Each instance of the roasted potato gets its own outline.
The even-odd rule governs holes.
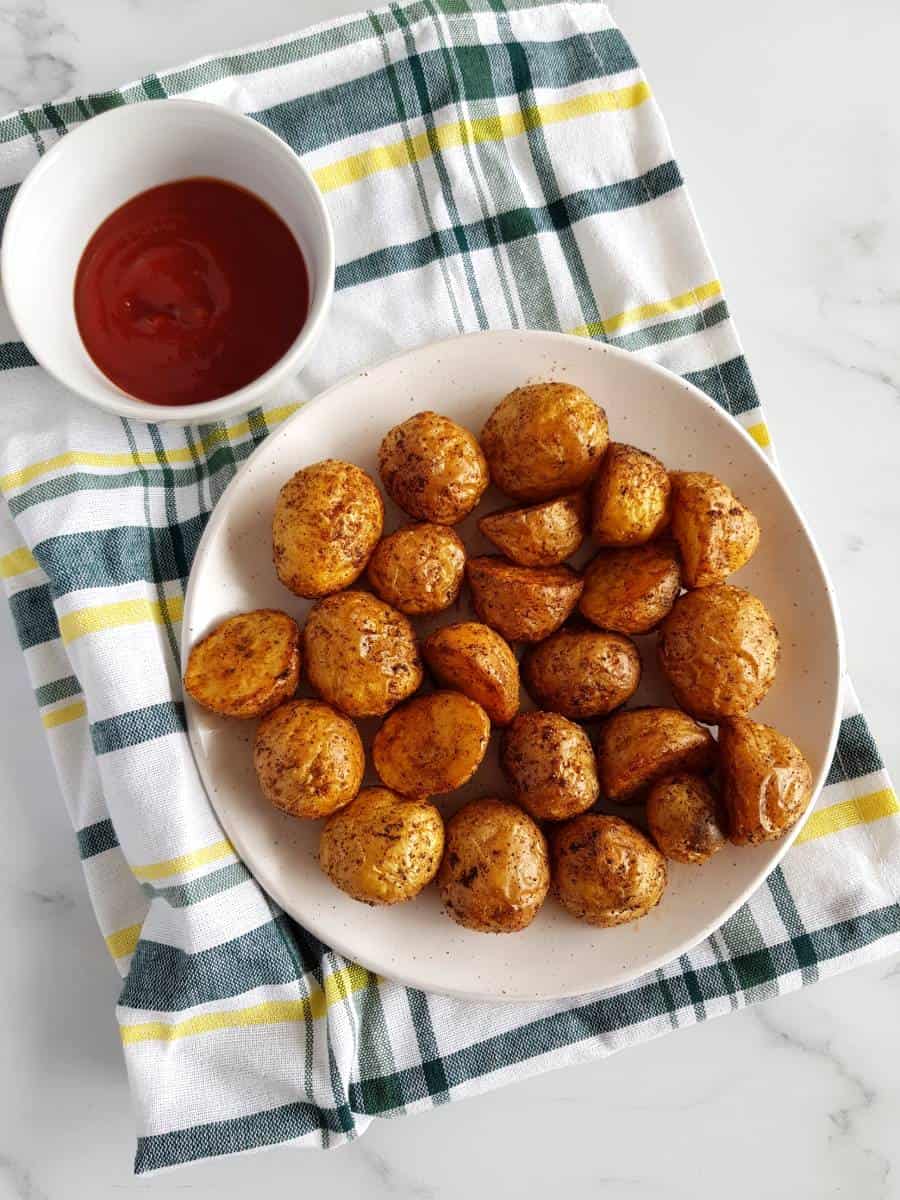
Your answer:
[[[627,701],[637,689],[641,676],[641,657],[633,642],[622,635],[591,630],[562,629],[526,651],[522,664],[522,678],[527,691],[538,706],[573,719],[586,719],[607,714]]]
[[[716,584],[682,594],[661,626],[658,642],[659,663],[678,704],[699,720],[715,725],[723,717],[744,715],[759,704],[772,685],[780,655],[779,639],[772,618],[761,601],[750,593],[728,584]]]
[[[446,526],[430,523],[406,525],[380,541],[368,564],[368,578],[375,592],[385,601],[407,615],[421,615],[439,612],[453,604],[459,593],[463,579],[466,554],[464,544],[455,532]]]
[[[550,834],[550,849],[555,892],[561,904],[575,917],[595,926],[611,927],[632,921],[644,916],[659,903],[667,882],[666,859],[639,830],[623,819],[605,814],[585,813],[554,828]]]
[[[490,483],[487,464],[476,439],[470,432],[448,418],[426,410],[414,415],[388,432],[381,444],[378,456],[379,472],[387,492],[399,507],[416,519],[446,525],[458,524],[477,504]]]
[[[610,443],[601,463],[593,484],[591,500],[591,529],[594,539],[602,546],[628,546],[646,543],[658,535],[669,520],[669,500],[671,487],[668,474],[662,463],[652,455],[627,444]]]
[[[724,846],[726,839],[723,830],[719,801],[708,781],[697,775],[683,773],[666,777],[656,782],[651,788],[647,798],[646,813],[650,833],[657,846],[668,859],[688,864],[702,864]]]
[[[381,780],[389,787],[404,795],[430,796],[448,793],[462,786],[474,775],[486,752],[490,735],[490,720],[481,706],[461,693],[447,690],[416,698],[388,716],[375,735],[372,748],[374,766]]]
[[[240,718],[253,718],[270,711],[296,691],[300,670],[300,631],[294,620],[283,612],[264,609],[236,615],[227,619],[191,649],[184,677],[185,690],[198,703],[215,713]]]
[[[382,533],[384,508],[380,492],[371,477],[357,466],[336,460],[326,460],[301,469],[284,484],[277,498],[273,521],[273,551],[275,568],[280,581],[293,592],[303,597],[316,598],[338,591],[355,581],[362,573]]]
[[[758,546],[760,531],[756,517],[734,495],[728,487],[713,475],[701,472],[680,472],[672,474],[671,528],[680,549],[682,561],[682,580],[686,588],[699,588],[720,582],[744,565],[752,556]]]
[[[420,892],[434,877],[439,867],[444,846],[443,818],[433,805],[423,800],[400,796],[384,787],[370,787],[362,790],[353,802],[330,817],[322,829],[319,848],[319,862],[323,871],[336,886],[356,900],[372,905],[389,905],[409,900]]]
[[[584,391],[574,385],[558,382],[548,382],[519,388],[506,396],[491,413],[481,433],[481,446],[488,463],[493,482],[505,494],[519,501],[539,501],[577,490],[592,477],[609,442],[606,414]]]
[[[791,739],[772,728],[743,717],[734,717],[721,721],[719,728],[719,742],[724,805],[726,810],[729,840],[735,844],[753,844],[782,837],[804,815],[812,795],[812,771],[803,754]]]
[[[551,566],[559,564],[576,552],[584,539],[587,523],[587,498],[583,491],[524,508],[508,508],[491,513],[478,520],[479,531],[514,563],[525,566]]]
[[[370,594],[352,590],[321,599],[310,610],[303,633],[303,642],[307,676],[314,690],[326,701],[352,717],[380,716],[414,693],[421,684],[423,673],[414,632],[406,617]]]
[[[584,573],[584,586],[578,607],[584,617],[601,628],[627,634],[642,634],[654,629],[670,611],[680,590],[680,571],[677,553],[672,543],[660,541],[639,546],[602,550],[588,565]]]
[[[482,621],[496,630],[509,641],[535,642],[543,639],[560,627],[575,608],[582,590],[582,580],[567,567],[530,568],[511,564],[499,556],[479,556],[467,560],[466,572],[475,611]]]
[[[614,801],[627,802],[639,798],[638,793],[662,777],[684,771],[704,773],[714,766],[716,744],[709,731],[675,708],[644,707],[619,712],[607,719],[601,727],[597,739],[596,747],[601,789],[604,796]]]
[[[461,926],[481,932],[506,933],[522,930],[531,923],[546,898],[550,881],[548,853],[544,834],[519,807],[494,797],[487,797],[466,803],[447,823],[445,852],[438,875],[438,884],[448,915]]]
[[[442,627],[427,637],[420,648],[425,661],[437,681],[446,688],[457,690],[478,703],[485,711],[493,724],[502,726],[508,724],[519,709],[519,670],[518,663],[507,642],[497,633],[486,625],[476,622],[463,622]]]
[[[254,746],[254,764],[261,789],[268,800],[283,811],[300,818],[318,818],[327,816],[352,801],[361,786],[365,764],[362,741],[353,723],[326,704],[311,700],[294,700],[280,706],[263,718],[257,729]]]
[[[504,733],[501,754],[502,769],[513,787],[514,799],[536,819],[558,821],[585,811],[598,800],[599,790],[595,758],[589,738],[582,728],[557,713],[532,711],[519,714]]]

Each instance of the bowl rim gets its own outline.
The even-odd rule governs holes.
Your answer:
[[[327,318],[334,292],[335,244],[333,227],[324,199],[309,169],[285,141],[262,124],[248,116],[212,102],[186,98],[147,100],[137,104],[128,104],[91,117],[56,142],[26,176],[20,184],[8,214],[0,247],[0,283],[7,309],[18,334],[38,364],[66,390],[105,412],[150,424],[173,423],[192,425],[208,422],[256,407],[305,362]],[[201,108],[259,138],[293,167],[306,185],[303,203],[310,205],[323,241],[324,267],[312,291],[308,315],[299,333],[285,353],[268,370],[244,387],[215,399],[191,405],[159,405],[137,399],[118,389],[111,380],[92,391],[71,385],[43,355],[37,354],[26,336],[18,309],[10,262],[17,229],[32,194],[50,168],[64,154],[72,153],[71,141],[79,142],[83,131],[95,122],[126,123],[155,103],[190,112]]]

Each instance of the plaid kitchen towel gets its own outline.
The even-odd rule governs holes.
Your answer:
[[[671,965],[626,987],[564,1003],[491,1007],[425,994],[379,979],[332,952],[272,907],[224,837],[201,787],[185,733],[178,650],[185,582],[206,518],[235,470],[272,427],[336,378],[396,351],[459,331],[513,327],[557,328],[608,341],[663,364],[706,390],[765,447],[769,441],[757,396],[654,100],[628,45],[600,3],[483,0],[413,0],[230,56],[212,58],[113,92],[21,111],[0,122],[0,215],[31,166],[69,128],[114,105],[185,94],[252,114],[303,156],[327,200],[338,236],[337,293],[328,329],[292,394],[233,423],[184,428],[124,422],[83,405],[36,367],[4,314],[0,314],[0,482],[8,507],[0,567],[77,838],[98,923],[124,979],[118,1015],[138,1122],[137,1172],[278,1143],[332,1147],[360,1134],[373,1118],[413,1112],[555,1067],[605,1055],[668,1031],[801,986],[900,947],[900,818],[897,802],[849,685],[838,749],[826,787],[798,842],[764,887],[710,939]]]

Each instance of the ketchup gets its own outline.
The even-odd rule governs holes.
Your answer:
[[[89,240],[76,272],[74,300],[76,322],[85,347],[98,368],[116,385],[134,398],[162,405],[194,404],[224,396],[254,381],[278,361],[298,336],[309,310],[309,281],[305,261],[295,238],[280,217],[259,198],[236,185],[212,178],[190,178],[156,187],[134,197],[107,217]]]

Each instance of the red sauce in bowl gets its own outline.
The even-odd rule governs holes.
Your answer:
[[[302,252],[284,221],[258,197],[235,185],[212,178],[191,178],[155,187],[132,198],[104,220],[86,245],[76,273],[74,301],[76,321],[85,348],[99,369],[123,391],[140,400],[163,405],[193,404],[222,397],[256,380],[283,356],[303,328],[309,308],[309,278]]]

